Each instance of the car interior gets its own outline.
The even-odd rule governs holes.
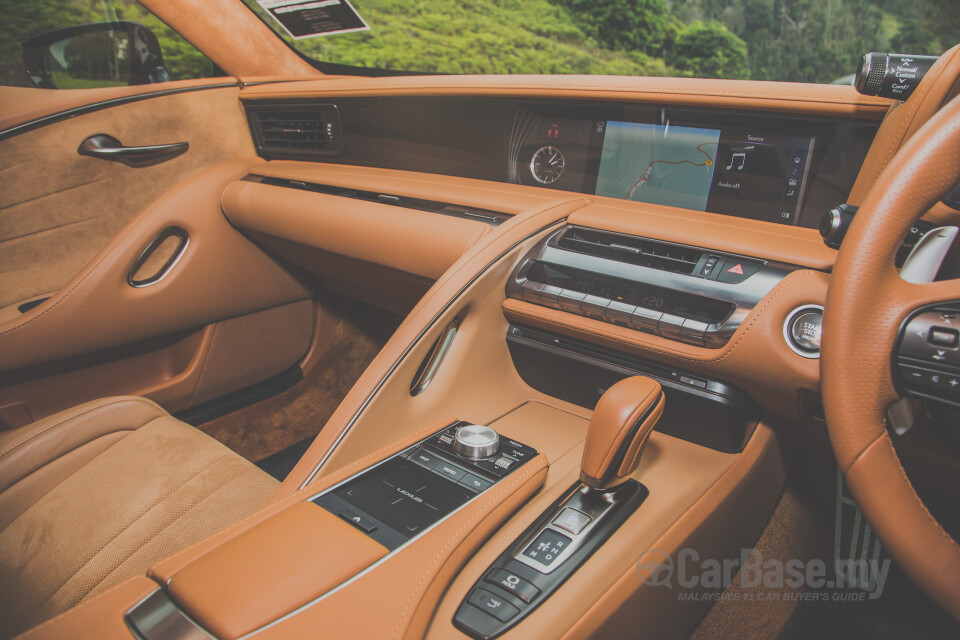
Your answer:
[[[95,88],[58,88],[49,64],[64,36],[55,31],[24,42],[23,65],[34,87],[0,86],[0,638],[196,639],[285,638],[696,638],[957,638],[960,620],[960,44],[929,58],[868,54],[854,85],[705,78],[596,75],[354,73],[334,65],[319,69],[240,0],[142,0],[142,5],[216,64],[216,77],[172,80],[154,54],[157,38],[137,21],[110,22],[142,56],[142,82]],[[272,12],[306,3],[259,2]],[[103,32],[103,25],[86,25],[70,37]]]

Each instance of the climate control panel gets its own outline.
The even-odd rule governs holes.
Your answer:
[[[515,299],[678,341],[709,348],[719,348],[726,344],[746,316],[772,288],[796,267],[781,263],[581,227],[566,227],[540,242],[516,268],[507,285],[507,296]]]

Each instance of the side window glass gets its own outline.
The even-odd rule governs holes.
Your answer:
[[[4,20],[0,25],[0,85],[57,89],[76,89],[146,84],[178,80],[219,76],[223,74],[212,62],[135,0],[32,0],[19,3],[4,11]]]

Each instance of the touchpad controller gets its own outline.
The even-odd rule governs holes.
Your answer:
[[[391,550],[428,528],[491,486],[536,455],[536,450],[508,438],[484,450],[474,447],[465,448],[457,439],[458,432],[465,430],[462,440],[471,444],[483,430],[496,434],[486,427],[458,422],[386,461],[367,470],[314,498],[313,502],[350,523]]]

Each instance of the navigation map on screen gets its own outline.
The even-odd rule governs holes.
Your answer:
[[[730,130],[673,125],[609,121],[596,123],[596,130],[602,141],[595,193],[604,196],[791,224],[795,223],[801,204],[814,144],[814,138],[777,135],[743,129]]]
[[[611,121],[607,123],[597,183],[596,194],[637,201],[705,211],[711,186],[721,130]]]

